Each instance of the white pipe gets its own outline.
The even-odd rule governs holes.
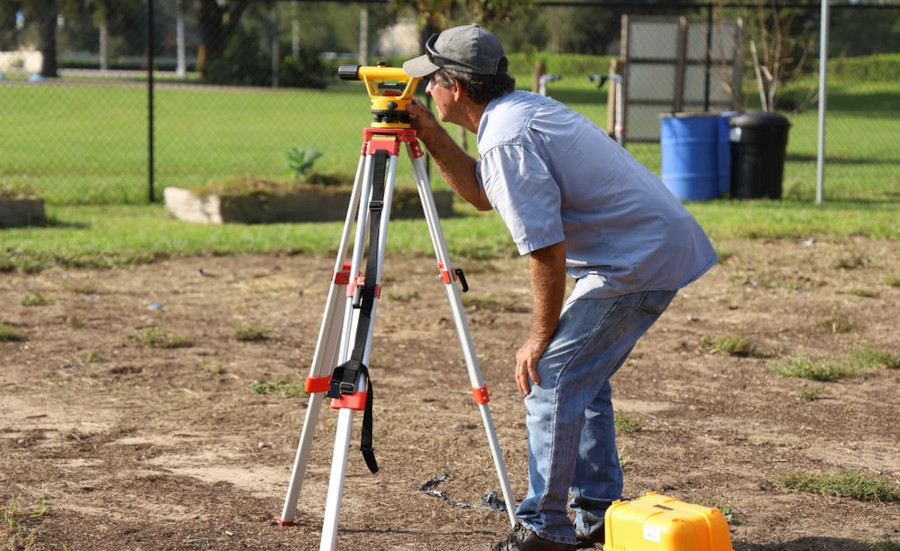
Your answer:
[[[817,204],[822,204],[824,200],[824,174],[825,150],[826,104],[827,66],[828,52],[829,8],[829,0],[821,0],[820,47],[819,89],[818,132],[817,169],[817,183],[816,200]]]
[[[176,42],[177,60],[176,75],[179,80],[184,80],[186,77],[186,65],[185,42],[184,17],[183,0],[176,0]]]
[[[558,75],[545,74],[540,76],[539,83],[539,91],[540,95],[547,96],[547,92],[546,83],[560,80],[562,76]]]

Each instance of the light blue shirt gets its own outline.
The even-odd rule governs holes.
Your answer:
[[[477,176],[491,204],[504,220],[521,255],[565,240],[568,273],[578,281],[570,299],[611,297],[635,291],[680,289],[707,271],[718,260],[712,246],[701,227],[658,178],[587,118],[550,98],[524,91],[515,91],[490,101],[481,119],[477,137],[478,159]]]

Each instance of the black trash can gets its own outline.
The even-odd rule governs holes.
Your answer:
[[[731,197],[740,199],[767,198],[781,199],[785,156],[789,128],[790,124],[787,118],[777,113],[755,112],[739,115],[731,118],[729,124],[729,135],[731,159]]]

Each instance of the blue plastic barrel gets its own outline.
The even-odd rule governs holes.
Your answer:
[[[676,114],[663,116],[661,123],[662,181],[678,199],[688,201],[700,201],[714,199],[720,194],[719,155],[719,131],[720,119],[719,115],[699,114]]]
[[[718,139],[718,153],[719,195],[723,196],[729,193],[731,189],[731,144],[729,136],[730,130],[729,125],[731,118],[740,113],[736,111],[721,112],[719,116]]]

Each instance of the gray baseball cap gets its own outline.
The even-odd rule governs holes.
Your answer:
[[[506,73],[507,64],[500,62],[506,58],[503,46],[497,37],[489,30],[474,24],[451,28],[430,37],[425,44],[426,54],[403,63],[403,70],[411,77],[420,78],[430,75],[442,67],[468,73],[495,75]]]

